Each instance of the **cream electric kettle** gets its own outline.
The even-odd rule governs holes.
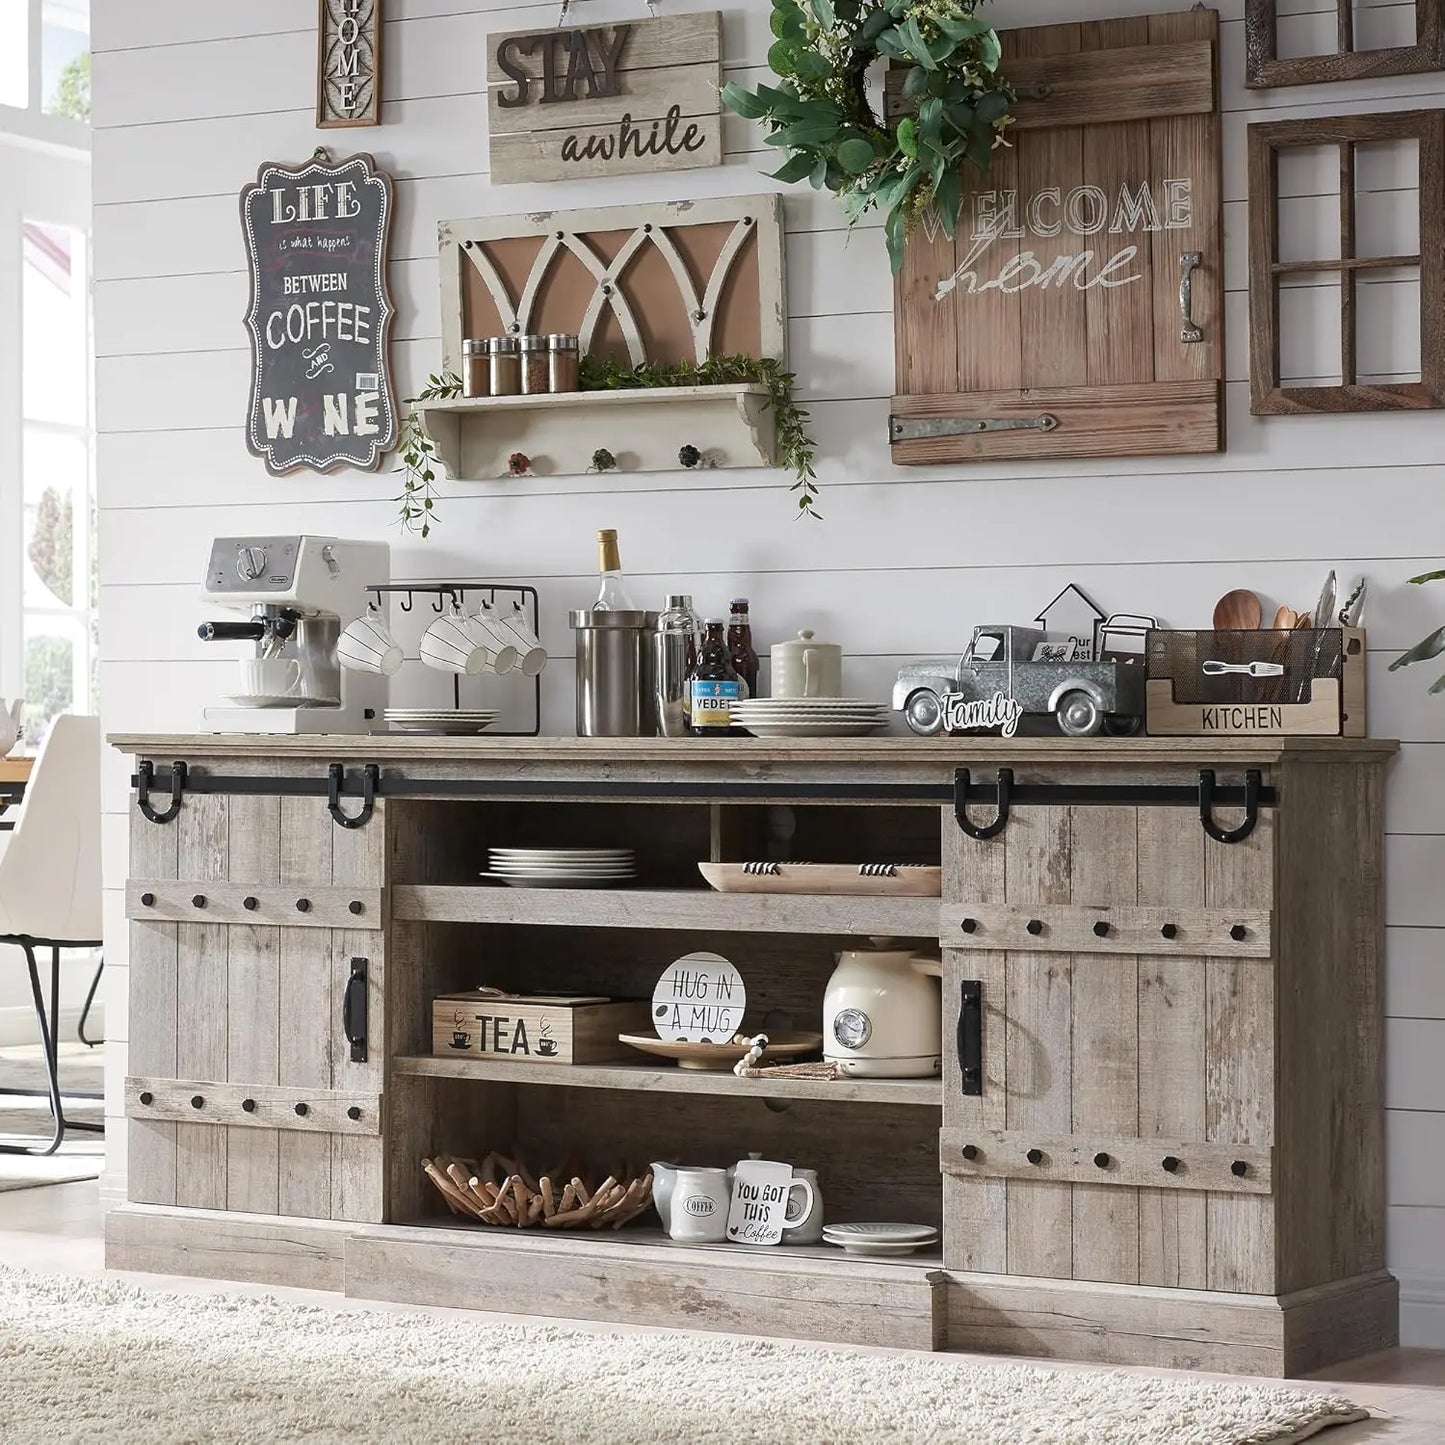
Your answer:
[[[837,955],[837,965],[827,984],[824,1001],[824,1056],[845,1075],[853,1077],[930,1077],[941,1073],[942,1051],[941,961],[896,948],[893,939],[873,938],[873,948],[848,950]]]

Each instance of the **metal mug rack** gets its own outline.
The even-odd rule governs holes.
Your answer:
[[[495,605],[499,596],[512,600],[519,600],[530,613],[530,623],[533,633],[540,637],[540,603],[537,588],[524,584],[507,584],[478,579],[449,579],[393,582],[368,586],[368,592],[379,608],[383,594],[398,597],[398,609],[405,614],[414,611],[417,596],[430,597],[432,610],[441,616],[451,602],[464,608],[469,594],[484,593],[484,599]],[[529,737],[541,735],[541,676],[540,672],[533,680],[533,718],[531,728],[512,730],[488,730],[488,735],[495,737]],[[453,710],[461,710],[460,674],[453,674]]]

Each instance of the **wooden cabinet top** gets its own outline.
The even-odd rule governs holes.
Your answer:
[[[121,734],[108,739],[117,750],[161,763],[184,758],[272,759],[281,762],[340,761],[350,764],[439,765],[541,764],[573,769],[579,766],[651,765],[663,772],[732,763],[743,769],[759,766],[895,766],[922,773],[970,767],[1061,765],[1233,767],[1266,766],[1291,760],[1322,762],[1384,762],[1399,749],[1393,740],[1324,738],[1156,738],[1100,739],[959,737],[927,739],[908,737],[782,741],[750,739],[637,739],[433,737],[382,734],[365,736],[311,735]]]

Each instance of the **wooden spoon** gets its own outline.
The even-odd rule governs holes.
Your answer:
[[[1225,594],[1216,605],[1213,615],[1213,628],[1217,631],[1240,630],[1258,630],[1262,619],[1262,608],[1258,596],[1251,591],[1240,589]]]
[[[1286,605],[1281,605],[1276,613],[1273,623],[1274,630],[1290,630],[1296,625],[1297,615],[1294,610]]]

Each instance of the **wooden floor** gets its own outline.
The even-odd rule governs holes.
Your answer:
[[[1318,1381],[1343,1391],[1376,1416],[1370,1421],[1329,1431],[1319,1438],[1328,1445],[1440,1445],[1445,1439],[1445,1352],[1402,1349],[1382,1353],[1324,1373]],[[86,1182],[0,1194],[0,1263],[75,1275],[100,1274],[103,1270],[102,1230],[96,1183]],[[177,1292],[229,1292],[272,1295],[322,1307],[432,1313],[477,1318],[502,1318],[452,1310],[413,1311],[408,1307],[349,1301],[330,1293],[137,1274],[126,1276],[141,1285]],[[618,1327],[578,1321],[578,1329],[601,1331]],[[1046,1368],[1077,1368],[1042,1362]]]

